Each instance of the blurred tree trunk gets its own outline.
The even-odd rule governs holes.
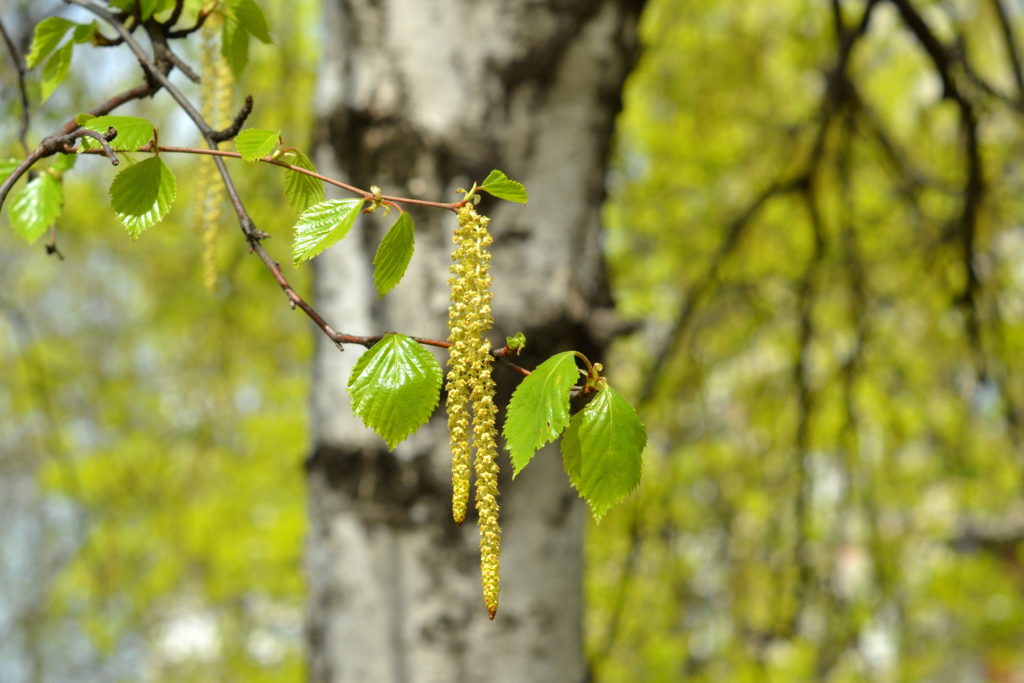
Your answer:
[[[573,0],[512,3],[496,0],[384,0],[374,3],[327,0],[324,17],[325,48],[318,95],[317,155],[321,169],[365,187],[376,183],[388,193],[452,201],[456,191],[498,167],[525,183],[530,193],[529,207],[485,201],[480,210],[493,216],[496,341],[522,330],[529,340],[522,362],[529,367],[554,351],[574,348],[599,355],[608,335],[593,323],[607,318],[610,302],[598,244],[606,157],[622,84],[635,54],[639,0]],[[582,642],[582,506],[566,481],[556,449],[547,448],[515,483],[503,472],[502,520],[504,536],[501,604],[495,622],[488,622],[480,593],[475,519],[458,528],[450,519],[449,451],[442,414],[392,453],[352,415],[344,388],[360,350],[341,351],[321,341],[315,360],[312,451],[308,463],[311,526],[308,546],[310,678],[316,681],[581,681],[585,676]],[[445,211],[416,211],[416,252],[404,282],[383,301],[373,292],[370,265],[385,224],[371,219],[317,262],[317,304],[338,329],[353,333],[401,332],[442,338],[446,337],[447,271],[454,217]],[[498,367],[499,401],[505,402],[516,378]]]

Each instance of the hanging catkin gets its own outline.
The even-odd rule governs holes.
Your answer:
[[[499,579],[500,531],[498,516],[498,473],[494,394],[495,387],[491,372],[493,362],[490,343],[484,336],[492,327],[491,303],[490,248],[492,239],[487,230],[489,219],[478,214],[470,201],[460,208],[450,271],[449,341],[451,345],[448,363],[447,405],[452,465],[453,493],[452,509],[455,521],[460,523],[464,520],[468,503],[470,484],[471,454],[476,475],[475,503],[479,518],[481,571],[484,599],[490,618],[494,618],[498,606]]]
[[[216,130],[225,127],[230,122],[232,77],[229,66],[219,50],[218,29],[212,17],[202,27],[200,44],[201,96],[201,114]],[[215,290],[217,278],[216,245],[216,231],[221,213],[220,177],[212,158],[201,156],[198,160],[199,166],[197,177],[198,187],[197,198],[198,216],[197,227],[202,236],[204,283],[209,292]]]

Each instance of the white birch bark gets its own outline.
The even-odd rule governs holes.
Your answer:
[[[622,84],[633,58],[639,2],[623,0],[325,0],[324,51],[318,96],[317,161],[324,171],[365,187],[377,183],[386,193],[454,201],[456,187],[467,187],[496,167],[525,183],[531,196],[528,207],[493,201],[479,207],[493,218],[495,344],[519,330],[527,334],[529,352],[520,359],[529,367],[556,351],[575,348],[598,356],[605,339],[589,322],[610,305],[600,258],[599,223],[607,151]],[[393,453],[352,414],[344,386],[361,350],[350,346],[343,352],[321,339],[316,355],[313,401],[313,444],[308,466],[311,526],[308,544],[310,679],[325,682],[582,681],[586,675],[582,646],[582,531],[585,511],[563,474],[557,448],[547,447],[521,476],[511,482],[507,454],[502,454],[503,591],[496,621],[488,621],[481,597],[475,517],[458,528],[450,518],[450,458],[443,412]],[[316,303],[335,328],[358,335],[394,331],[446,338],[448,266],[454,215],[440,210],[416,211],[416,250],[405,280],[382,301],[373,292],[371,261],[386,224],[364,219],[347,239],[318,259]],[[518,378],[498,367],[499,401],[502,405]]]

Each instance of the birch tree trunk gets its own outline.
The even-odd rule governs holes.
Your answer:
[[[323,61],[318,96],[317,162],[325,172],[365,187],[379,184],[386,193],[454,201],[456,191],[498,167],[525,183],[531,195],[528,207],[485,200],[479,210],[492,216],[495,344],[518,331],[526,332],[528,347],[521,360],[528,368],[557,350],[577,349],[600,358],[610,304],[598,243],[606,157],[623,81],[635,54],[639,0],[376,0],[325,0]],[[557,448],[547,447],[521,476],[511,482],[507,455],[502,453],[502,594],[496,621],[488,621],[481,595],[475,518],[458,528],[450,518],[450,457],[443,411],[393,453],[352,414],[344,387],[360,351],[351,347],[342,352],[322,340],[316,354],[313,396],[313,443],[308,465],[310,535],[308,543],[310,679],[323,682],[456,681],[572,682],[586,678],[582,644],[582,530],[585,511],[563,474]],[[385,223],[364,219],[348,238],[317,261],[316,303],[337,328],[357,335],[392,331],[446,338],[449,255],[455,216],[439,210],[416,211],[416,250],[405,280],[383,301],[373,291],[371,263]],[[503,405],[518,378],[498,366],[499,405]]]

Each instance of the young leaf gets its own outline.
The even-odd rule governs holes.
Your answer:
[[[278,143],[280,131],[274,131],[250,128],[243,130],[236,136],[235,141],[236,148],[243,159],[252,162],[257,161],[269,154],[274,150]]]
[[[52,93],[63,81],[67,75],[70,64],[74,43],[68,42],[54,52],[42,67],[41,101],[45,102]]]
[[[241,78],[248,60],[248,51],[249,35],[232,13],[228,12],[224,18],[221,35],[221,53],[228,63],[230,69],[236,80]]]
[[[353,411],[366,425],[380,435],[391,449],[427,421],[438,404],[442,379],[441,368],[431,353],[407,336],[400,334],[388,334],[359,358],[353,370],[348,387],[352,400]]]
[[[0,159],[0,183],[6,180],[16,168],[20,162],[17,158],[8,158],[6,159]]]
[[[134,240],[144,230],[159,222],[168,212],[176,196],[176,183],[172,173],[160,157],[151,157],[120,172],[114,179],[110,187],[111,205],[118,217]]]
[[[262,10],[254,0],[226,0],[228,11],[234,16],[240,27],[263,43],[268,44],[272,42],[268,23]]]
[[[314,205],[302,213],[294,226],[295,237],[293,247],[293,258],[296,265],[314,257],[346,236],[363,206],[363,199],[347,199],[345,200],[327,200]]]
[[[412,216],[407,212],[402,212],[383,238],[373,259],[374,271],[374,284],[381,298],[401,280],[410,261],[414,248],[414,226]]]
[[[301,213],[314,204],[323,202],[325,198],[323,182],[316,178],[290,170],[285,172],[285,193],[291,206],[297,213]],[[283,160],[293,165],[316,172],[315,164],[304,154],[296,150],[292,150],[285,154]]]
[[[90,118],[80,122],[81,127],[101,133],[106,133],[111,126],[116,129],[118,135],[109,143],[112,148],[119,151],[135,151],[150,142],[154,135],[154,127],[150,122],[142,118],[128,116],[107,115]],[[82,137],[80,144],[80,150],[99,149],[102,145],[92,137]]]
[[[478,189],[487,192],[493,196],[502,199],[514,202],[526,204],[528,199],[526,190],[522,183],[509,179],[501,170],[492,170]]]
[[[543,362],[518,385],[509,403],[503,431],[512,460],[515,477],[530,461],[538,448],[558,437],[569,423],[569,390],[575,383],[579,375],[573,351],[567,351],[555,355]]]
[[[506,344],[510,349],[518,352],[526,347],[526,338],[524,333],[520,331],[515,334],[516,335],[506,337]]]
[[[573,486],[589,504],[596,521],[600,520],[608,510],[627,496],[640,482],[642,466],[642,454],[646,441],[646,430],[635,409],[610,386],[606,384],[583,410],[573,416],[568,429],[562,438],[561,449],[564,467]]]
[[[10,217],[13,231],[30,243],[39,238],[60,215],[63,201],[63,194],[60,182],[49,174],[43,173],[27,183],[13,198]]]
[[[33,38],[29,52],[26,58],[26,66],[30,69],[34,68],[43,62],[57,47],[66,34],[68,30],[77,25],[76,23],[61,17],[54,16],[45,18],[37,24],[34,30]]]

